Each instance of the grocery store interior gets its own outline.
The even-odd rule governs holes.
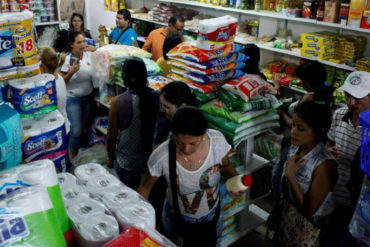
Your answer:
[[[60,247],[213,246],[277,246],[370,247],[370,144],[370,0],[0,0],[0,246]]]

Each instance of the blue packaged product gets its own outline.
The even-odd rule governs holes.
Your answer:
[[[12,102],[16,110],[20,113],[20,117],[24,118],[43,115],[51,112],[57,110],[57,97],[56,92],[55,77],[50,74],[41,74],[32,77],[9,81],[12,98]]]
[[[13,109],[6,104],[2,104],[0,107],[0,113],[1,111],[0,118],[0,171],[20,164],[22,156],[21,149],[21,134],[20,117],[18,113]]]

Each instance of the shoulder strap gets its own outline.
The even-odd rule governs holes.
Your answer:
[[[127,27],[126,29],[122,31],[117,39],[114,44],[117,44],[119,40],[122,36],[130,27]]]
[[[172,193],[173,203],[173,207],[175,211],[175,218],[178,219],[180,218],[180,213],[178,201],[177,192],[176,173],[176,149],[174,140],[171,138],[168,145],[169,153],[169,166],[170,184]]]
[[[133,108],[132,97],[128,89],[126,89],[126,91],[120,95],[118,97],[119,105],[118,118],[119,124],[118,122],[119,129],[120,131],[124,130],[129,127],[130,124],[133,117]]]

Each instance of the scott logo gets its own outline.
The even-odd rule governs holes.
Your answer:
[[[220,40],[228,40],[230,35],[230,31],[225,31],[227,32],[220,32],[218,36],[217,41]]]
[[[0,39],[0,54],[4,53],[9,50],[12,49],[14,49],[16,46],[12,39],[12,36],[1,36]]]
[[[44,137],[40,139],[35,141],[36,142],[29,141],[25,143],[25,152],[30,153],[28,152],[35,151],[36,149],[39,150],[37,149],[42,149],[45,143],[46,139],[46,137]]]
[[[12,215],[1,215],[0,222],[0,242],[1,246],[7,246],[13,244],[11,243],[17,242],[22,238],[30,234],[29,233],[26,223],[23,218],[19,217],[7,217]]]
[[[33,104],[41,99],[45,93],[43,89],[40,90],[35,92],[34,92],[30,94],[25,94],[23,97],[23,105],[25,106],[29,106],[27,105]]]

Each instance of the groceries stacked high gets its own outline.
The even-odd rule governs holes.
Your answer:
[[[201,21],[199,29],[197,41],[193,42],[184,42],[178,45],[167,54],[170,59],[168,63],[171,64],[171,72],[168,76],[174,80],[180,80],[185,82],[192,88],[203,103],[200,109],[204,111],[210,127],[220,130],[225,136],[235,147],[248,138],[256,135],[272,127],[278,127],[278,115],[272,111],[279,105],[277,100],[274,96],[266,94],[270,89],[270,85],[258,76],[245,74],[240,70],[245,66],[244,62],[249,58],[240,52],[243,47],[233,43],[236,27],[236,19],[230,16],[224,16],[217,18],[209,19]]]

